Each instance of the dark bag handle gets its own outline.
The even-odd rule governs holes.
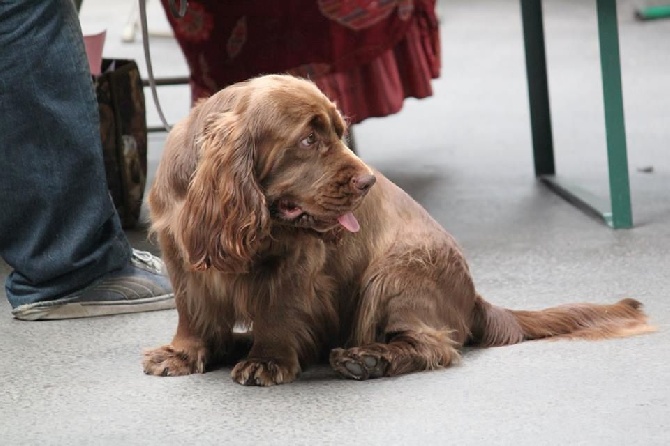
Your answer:
[[[142,33],[143,45],[146,65],[150,88],[152,93],[153,100],[157,110],[160,120],[168,133],[172,127],[169,125],[160,105],[156,88],[156,84],[151,61],[147,23],[146,0],[139,0],[139,5]],[[168,0],[169,8],[174,17],[179,18],[183,18],[187,12],[188,4],[188,0]]]
[[[175,18],[183,18],[187,12],[188,4],[188,0],[168,0],[170,11]],[[176,3],[180,6],[177,8]]]

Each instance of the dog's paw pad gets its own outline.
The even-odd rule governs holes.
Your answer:
[[[364,374],[364,370],[362,366],[356,362],[350,361],[344,363],[345,367],[352,375],[357,376],[363,376]]]
[[[363,360],[367,368],[374,368],[378,363],[378,362],[377,358],[370,356],[365,356],[364,355]]]
[[[332,368],[344,377],[360,380],[376,378],[384,376],[389,362],[383,357],[381,352],[363,349],[364,348],[353,348],[348,350],[336,349],[331,352],[330,361]]]
[[[204,349],[195,349],[191,352],[175,349],[169,345],[144,352],[143,369],[145,374],[159,376],[181,376],[196,373],[204,373],[205,369],[206,357]]]

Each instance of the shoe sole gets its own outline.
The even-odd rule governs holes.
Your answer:
[[[23,308],[19,307],[11,313],[16,319],[28,321],[45,320],[56,320],[84,318],[122,314],[127,314],[174,309],[175,305],[174,294],[169,294],[133,301],[105,302],[78,302],[64,303],[61,305],[43,305],[37,304]]]

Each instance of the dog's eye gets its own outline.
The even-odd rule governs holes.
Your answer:
[[[309,147],[316,143],[317,142],[317,138],[314,132],[312,132],[305,138],[300,141],[300,144],[304,147]]]

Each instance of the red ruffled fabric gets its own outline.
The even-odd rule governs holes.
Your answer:
[[[311,79],[336,103],[353,125],[369,117],[380,117],[399,112],[406,97],[424,98],[432,95],[431,80],[440,74],[440,49],[438,24],[435,12],[435,0],[286,0],[270,2],[261,0],[230,1],[218,0],[190,0],[187,15],[182,20],[171,17],[166,0],[162,0],[175,36],[183,51],[191,73],[192,100],[208,96],[230,84],[262,74],[275,73],[290,73]]]

